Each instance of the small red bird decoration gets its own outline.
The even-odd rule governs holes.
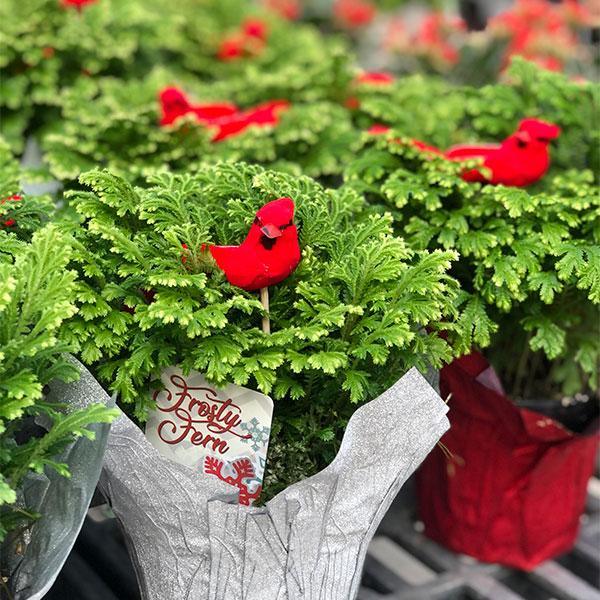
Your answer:
[[[445,153],[446,157],[452,160],[462,160],[480,157],[484,159],[484,165],[491,173],[488,179],[479,169],[468,170],[461,175],[465,181],[489,182],[495,185],[499,184],[510,186],[525,187],[537,182],[548,170],[550,163],[550,155],[549,148],[550,142],[558,137],[561,131],[558,126],[539,120],[530,118],[522,120],[516,132],[507,138],[499,145],[487,145],[475,146],[461,145],[452,147]]]
[[[290,108],[290,103],[284,100],[275,100],[273,101],[268,101],[246,111],[241,111],[231,116],[212,123],[214,125],[218,125],[219,129],[212,139],[213,142],[220,141],[243,131],[251,125],[261,126],[274,126],[278,124],[281,113]]]
[[[78,11],[81,11],[84,6],[86,5],[95,3],[98,0],[61,0],[61,4],[65,7],[71,6],[76,7]]]
[[[517,130],[500,144],[462,145],[454,146],[444,152],[437,148],[416,140],[411,140],[414,146],[425,152],[441,156],[454,161],[463,161],[469,159],[482,158],[484,167],[489,171],[489,175],[476,168],[467,170],[461,174],[464,181],[488,183],[495,185],[522,187],[528,186],[538,181],[548,170],[550,163],[549,143],[560,135],[561,129],[556,125],[532,118],[528,118],[521,121]],[[384,126],[377,125],[370,128],[369,132],[373,134],[385,133],[390,130]]]
[[[22,196],[18,195],[13,195],[1,200],[0,201],[0,205],[2,205],[8,202],[18,202],[22,201]],[[9,218],[3,222],[3,225],[7,227],[11,227],[15,225],[16,223],[15,219]]]
[[[228,281],[233,285],[249,291],[253,291],[275,285],[287,278],[296,268],[300,260],[300,250],[297,229],[294,223],[294,202],[289,198],[281,198],[265,204],[257,213],[246,239],[238,246],[210,246],[209,251],[220,269],[224,272]]]
[[[352,29],[362,27],[371,23],[375,17],[377,12],[376,6],[368,0],[335,0],[332,7],[335,20],[344,27]]]
[[[241,25],[239,29],[231,33],[222,39],[217,52],[217,56],[219,60],[227,62],[239,59],[245,57],[259,54],[263,49],[266,43],[268,35],[268,31],[266,23],[260,19],[254,18],[247,18]]]
[[[384,72],[363,72],[358,75],[355,79],[356,82],[360,84],[379,85],[384,86],[391,85],[394,81],[394,77],[390,73]]]
[[[193,114],[200,123],[209,124],[216,122],[225,117],[230,117],[237,114],[239,110],[235,104],[225,102],[221,103],[192,105],[184,94],[179,88],[173,87],[167,87],[159,93],[162,115],[160,125],[172,125],[177,119],[187,114]]]
[[[168,87],[161,91],[159,95],[162,114],[160,122],[161,126],[171,125],[179,118],[185,115],[192,114],[198,122],[204,125],[215,128],[215,132],[211,141],[217,142],[242,132],[251,125],[262,126],[277,125],[281,114],[290,107],[290,103],[284,100],[278,100],[268,101],[247,110],[242,110],[236,105],[228,102],[192,105],[183,92],[175,87]]]

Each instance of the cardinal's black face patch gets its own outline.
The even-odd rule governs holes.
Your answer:
[[[267,250],[272,250],[272,249],[275,244],[277,240],[277,238],[268,238],[267,236],[263,235],[262,235],[260,239],[260,244]]]

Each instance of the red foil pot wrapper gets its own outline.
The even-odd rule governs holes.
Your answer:
[[[482,355],[474,353],[456,360],[441,371],[440,387],[442,399],[450,397],[448,414],[451,427],[441,440],[455,457],[449,458],[437,447],[426,459],[417,474],[417,486],[420,516],[429,537],[457,552],[469,555],[485,562],[498,563],[530,571],[544,561],[571,549],[577,537],[581,515],[584,509],[588,482],[593,473],[599,438],[598,426],[584,434],[574,433],[546,415],[517,406],[505,395],[493,370]]]

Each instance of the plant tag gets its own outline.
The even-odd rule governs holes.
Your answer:
[[[145,431],[146,438],[165,457],[209,475],[215,476],[240,489],[239,499],[241,504],[249,505],[260,495],[266,462],[273,407],[273,402],[271,398],[253,390],[231,384],[219,389],[207,382],[201,373],[194,371],[185,376],[179,367],[173,366],[162,371],[161,380],[166,389],[155,391],[152,398],[156,401],[156,408],[150,411]]]

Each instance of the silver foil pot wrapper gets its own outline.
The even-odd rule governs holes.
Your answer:
[[[145,600],[324,600],[351,600],[357,594],[367,547],[378,525],[398,491],[449,427],[444,402],[416,369],[412,369],[382,395],[358,409],[349,422],[338,455],[325,470],[284,490],[262,507],[239,506],[236,489],[215,478],[164,458],[146,439],[142,431],[124,415],[114,422],[109,436],[100,486],[122,524]]]

